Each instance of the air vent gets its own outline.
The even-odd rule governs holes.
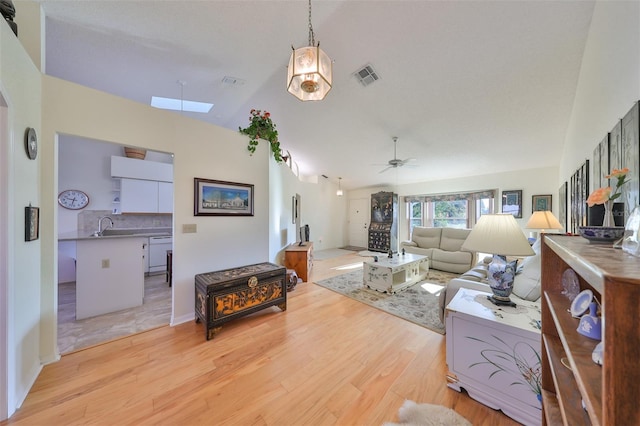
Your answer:
[[[371,65],[366,65],[355,73],[354,74],[359,81],[363,86],[367,86],[372,83],[378,80],[379,77],[372,67]]]
[[[222,80],[223,85],[232,86],[240,86],[245,84],[245,80],[238,78],[229,76],[225,76]]]

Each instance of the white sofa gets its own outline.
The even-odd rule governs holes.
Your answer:
[[[525,301],[540,303],[541,293],[541,240],[539,239],[531,246],[536,255],[526,257],[518,268],[518,272],[514,280],[514,285],[510,299],[517,304],[520,302]],[[445,308],[453,298],[460,288],[467,288],[492,293],[491,289],[486,281],[488,264],[491,262],[491,256],[487,256],[471,269],[460,276],[451,280],[439,295],[440,317],[443,323]]]
[[[471,268],[475,262],[477,253],[464,250],[461,247],[470,232],[470,229],[463,229],[435,227],[414,227],[411,236],[411,240],[401,242],[401,249],[404,248],[406,252],[416,254],[429,256],[429,267],[438,270],[455,273],[463,273]]]

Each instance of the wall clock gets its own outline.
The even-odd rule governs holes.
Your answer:
[[[89,197],[85,192],[78,190],[65,190],[59,193],[58,200],[59,203],[62,207],[73,210],[78,210],[83,208],[87,206],[89,202]]]
[[[25,135],[25,146],[26,152],[29,158],[33,160],[37,157],[38,144],[36,130],[33,128],[27,128]]]

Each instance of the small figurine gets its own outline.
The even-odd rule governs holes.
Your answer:
[[[388,258],[393,258],[393,251],[390,249],[389,248],[388,254]]]
[[[405,254],[405,249],[403,246],[402,251],[402,256],[406,255]]]
[[[373,258],[374,262],[378,262],[378,256],[373,256]]]

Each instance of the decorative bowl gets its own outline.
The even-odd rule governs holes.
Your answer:
[[[591,242],[600,242],[611,243],[623,237],[625,231],[625,227],[614,227],[592,226],[579,226],[579,235],[587,239]]]

